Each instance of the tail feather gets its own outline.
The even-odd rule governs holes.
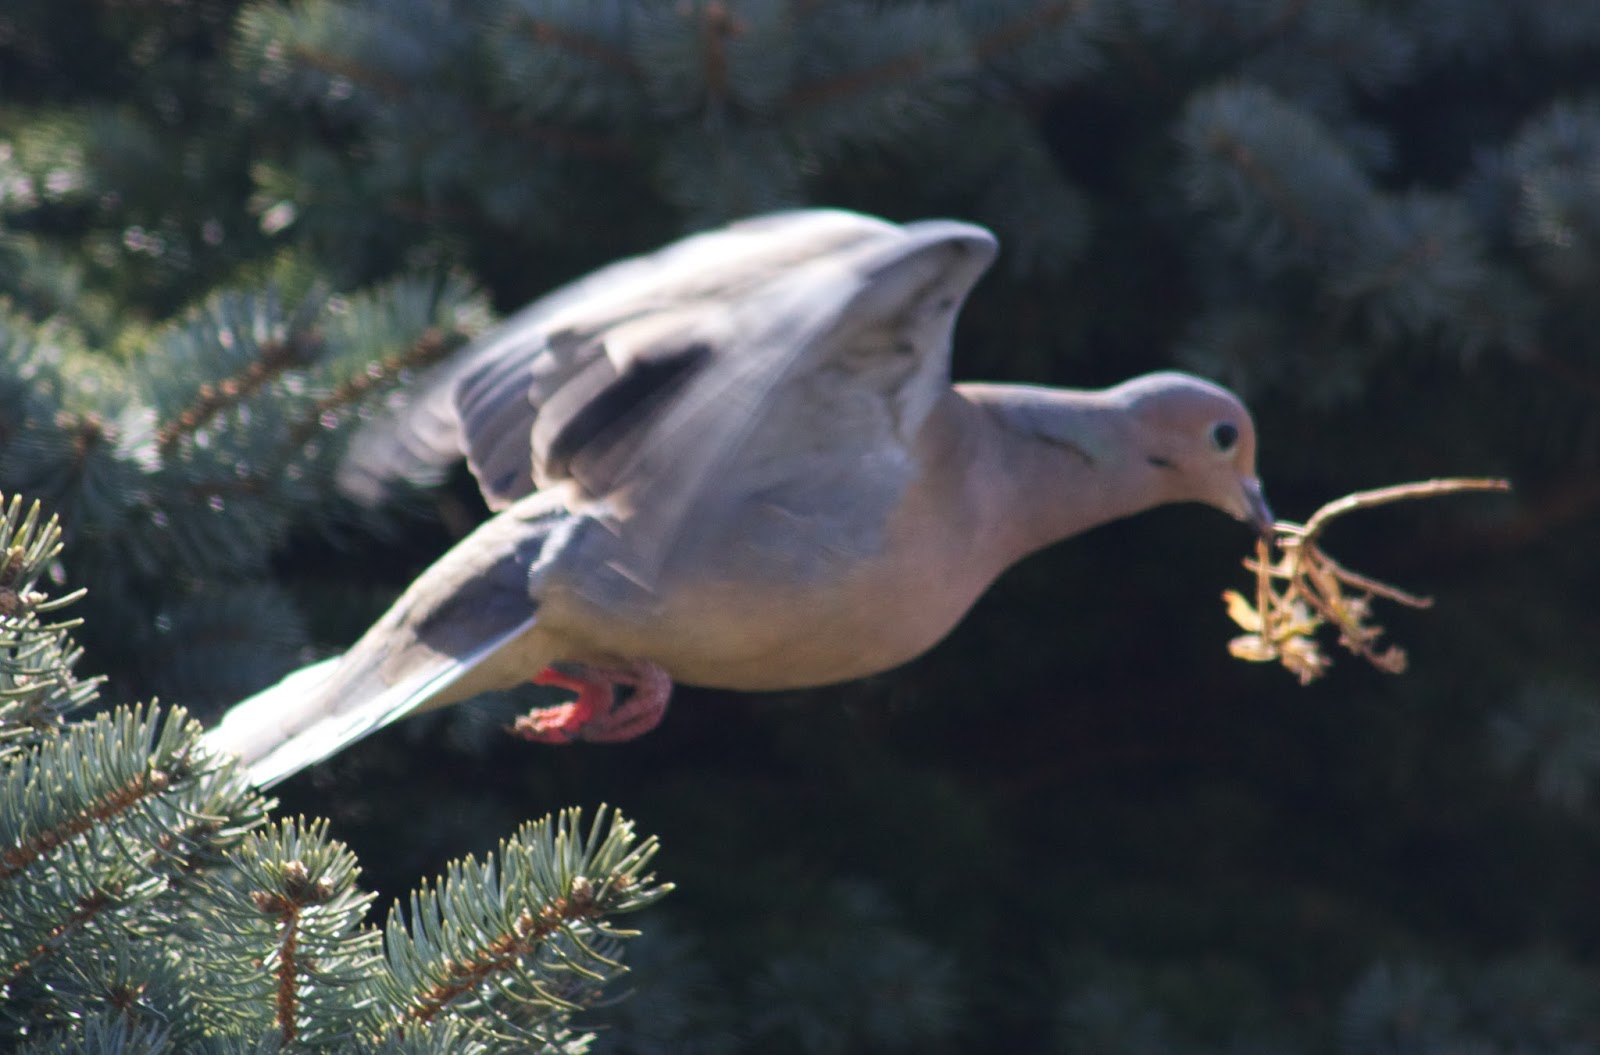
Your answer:
[[[414,712],[460,677],[467,665],[452,659],[420,671],[351,707],[340,707],[336,697],[343,682],[346,693],[354,689],[338,668],[346,657],[335,657],[295,671],[276,684],[234,706],[204,738],[205,745],[216,752],[238,755],[255,785],[266,789],[310,766],[324,760],[377,729]]]
[[[267,788],[329,757],[380,728],[451,697],[453,688],[508,644],[531,629],[536,619],[531,612],[523,622],[500,630],[460,657],[431,652],[426,660],[413,663],[395,683],[387,684],[371,661],[375,651],[369,638],[347,654],[299,669],[272,686],[233,706],[204,738],[205,745],[215,752],[238,755],[256,786]]]
[[[254,762],[287,737],[295,724],[296,712],[305,711],[321,686],[329,680],[342,657],[336,656],[293,671],[275,684],[234,705],[205,736],[205,746],[216,752],[236,755],[248,764]]]
[[[486,521],[426,570],[346,654],[301,669],[232,708],[205,738],[209,748],[241,757],[255,783],[264,788],[328,757],[379,728],[408,715],[532,677],[557,656],[544,656],[545,639],[527,640],[500,656],[503,648],[534,630],[539,604],[530,591],[530,570],[540,562],[556,528],[571,523],[559,494],[538,491]]]

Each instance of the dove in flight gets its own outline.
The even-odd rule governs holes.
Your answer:
[[[1272,523],[1255,470],[1255,429],[1246,407],[1225,388],[1182,372],[1154,372],[1099,391],[1016,384],[950,383],[951,332],[962,304],[998,251],[984,228],[944,219],[899,225],[848,211],[815,208],[756,217],[617,263],[535,302],[451,360],[406,410],[357,433],[339,477],[341,488],[372,502],[393,479],[425,480],[464,455],[494,514],[429,567],[347,653],[303,669],[231,709],[206,737],[211,748],[240,756],[256,784],[270,786],[396,719],[530,680],[573,690],[576,699],[520,718],[516,731],[537,742],[628,740],[660,722],[673,682],[739,690],[781,690],[849,681],[903,664],[939,642],[1002,571],[1040,547],[1167,502],[1204,502],[1265,533]]]

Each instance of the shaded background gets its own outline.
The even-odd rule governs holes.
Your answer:
[[[544,750],[500,732],[525,696],[405,723],[281,788],[284,810],[329,815],[387,896],[551,808],[610,801],[666,841],[659,869],[681,889],[642,923],[633,998],[595,1018],[609,1051],[1584,1052],[1600,1049],[1600,843],[1593,784],[1600,771],[1600,478],[1600,5],[1585,2],[1198,0],[589,3],[522,0],[261,3],[19,0],[0,16],[0,484],[44,498],[68,520],[67,574],[87,586],[84,669],[108,674],[110,698],[160,698],[214,711],[293,666],[346,644],[484,511],[463,473],[374,513],[349,507],[328,486],[341,443],[372,405],[470,332],[586,269],[737,215],[793,204],[838,204],[902,220],[947,214],[991,226],[1006,249],[962,316],[956,375],[1091,386],[1175,364],[1234,385],[1256,409],[1269,497],[1291,519],[1346,491],[1435,475],[1508,475],[1517,494],[1388,508],[1340,525],[1329,545],[1347,564],[1438,597],[1434,611],[1379,616],[1412,655],[1412,671],[1390,678],[1346,657],[1316,686],[1229,658],[1220,589],[1244,586],[1245,532],[1206,509],[1167,508],[1065,543],[1011,571],[944,645],[907,668],[850,686],[761,698],[681,689],[660,730],[630,745]]]

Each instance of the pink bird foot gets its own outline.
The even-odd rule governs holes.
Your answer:
[[[567,744],[577,740],[593,742],[618,742],[636,738],[656,727],[662,719],[672,687],[671,679],[662,667],[646,661],[634,661],[621,669],[602,668],[580,664],[568,664],[547,668],[532,679],[533,683],[570,690],[578,694],[574,701],[532,710],[515,721],[511,731],[524,739],[545,744]],[[617,687],[632,689],[626,699],[618,703]]]

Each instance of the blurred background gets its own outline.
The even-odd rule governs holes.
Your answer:
[[[352,430],[491,320],[596,266],[727,219],[787,205],[843,205],[896,219],[953,216],[993,228],[1004,252],[962,315],[956,376],[1093,387],[1172,365],[1233,385],[1255,409],[1268,497],[1291,520],[1348,491],[1443,475],[1507,475],[1516,492],[1389,507],[1342,521],[1325,541],[1347,565],[1438,599],[1432,611],[1378,611],[1412,668],[1392,677],[1344,654],[1317,684],[1230,658],[1222,589],[1247,589],[1248,532],[1208,509],[1171,507],[1063,543],[1008,573],[945,644],[904,669],[849,686],[763,697],[680,689],[660,730],[632,744],[551,749],[510,740],[503,726],[539,695],[514,694],[399,725],[280,788],[284,811],[329,816],[385,905],[455,856],[486,851],[523,818],[609,801],[665,841],[658,870],[680,889],[641,920],[631,997],[589,1018],[606,1052],[1549,1053],[1600,1052],[1600,331],[1600,4],[1582,0],[326,0],[7,0],[0,26],[0,489],[41,498],[67,522],[66,584],[88,586],[80,672],[106,674],[108,700],[160,698],[208,714],[355,638],[412,577],[486,514],[466,473],[365,511],[332,488],[332,469]]]

